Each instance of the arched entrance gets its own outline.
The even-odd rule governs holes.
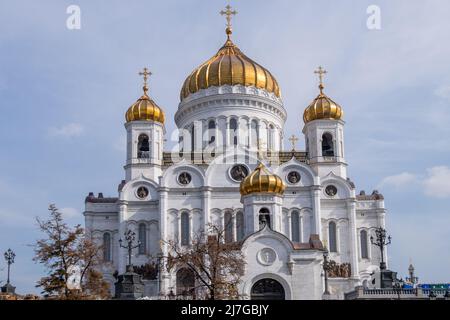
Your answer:
[[[185,268],[181,268],[183,269],[178,270],[176,276],[176,287],[177,295],[191,295],[194,293],[195,283],[195,276],[192,270]]]
[[[254,284],[251,290],[251,300],[285,300],[285,292],[283,286],[277,281],[273,279],[266,278],[258,281]]]

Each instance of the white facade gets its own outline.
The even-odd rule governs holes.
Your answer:
[[[162,124],[151,121],[133,121],[126,124],[127,136],[127,160],[125,164],[125,180],[120,184],[118,197],[107,198],[91,194],[86,198],[85,219],[86,227],[98,242],[105,245],[103,272],[113,285],[115,272],[124,273],[127,262],[127,251],[119,247],[119,240],[129,228],[144,242],[142,248],[134,249],[133,264],[139,266],[156,260],[166,249],[160,246],[160,240],[175,240],[184,245],[210,223],[225,226],[225,219],[233,218],[232,241],[243,241],[242,249],[246,259],[245,273],[241,285],[241,294],[250,298],[262,298],[277,286],[281,286],[283,293],[277,298],[294,299],[322,299],[324,284],[322,266],[324,245],[330,250],[330,258],[340,264],[351,264],[351,274],[331,278],[329,282],[332,297],[344,299],[344,294],[362,284],[378,266],[380,261],[379,253],[370,243],[370,236],[375,228],[384,226],[385,212],[383,197],[375,191],[372,195],[356,194],[354,184],[348,179],[344,145],[344,122],[340,120],[315,120],[306,124],[303,129],[308,152],[283,151],[283,128],[287,115],[280,98],[264,90],[251,87],[225,85],[201,90],[182,100],[174,119],[180,131],[180,150],[183,154],[163,152],[164,128]],[[242,197],[239,191],[240,182],[231,176],[231,170],[237,163],[247,169],[247,174],[254,170],[260,160],[270,171],[282,178],[286,186],[285,195],[259,194]],[[177,290],[176,269],[171,273],[162,272],[156,290],[163,295]],[[321,138],[325,133],[332,135],[333,150],[324,157]],[[148,150],[143,157],[139,150],[143,133],[148,137]],[[260,214],[270,215],[270,225],[260,229]],[[294,171],[300,180],[287,180]]]

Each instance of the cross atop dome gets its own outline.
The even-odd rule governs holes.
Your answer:
[[[142,76],[143,76],[144,84],[143,86],[144,94],[147,95],[148,89],[148,77],[152,75],[152,73],[145,67],[142,72],[139,72],[139,75]]]
[[[233,8],[229,5],[227,5],[225,10],[220,11],[220,14],[226,16],[227,24],[226,33],[229,40],[232,33],[232,26],[231,19],[232,21],[232,16],[237,14],[238,12],[234,10],[231,9]]]
[[[320,93],[323,94],[324,84],[323,86],[323,81],[324,75],[328,73],[325,69],[322,68],[322,66],[319,66],[318,70],[314,71],[314,73],[319,75],[319,80],[320,84],[319,85]]]

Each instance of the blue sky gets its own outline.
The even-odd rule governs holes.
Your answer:
[[[227,1],[209,0],[122,1],[118,0],[22,0],[4,1],[0,3],[0,207],[0,252],[10,247],[18,254],[12,270],[12,279],[19,292],[38,292],[33,285],[44,273],[42,268],[32,262],[32,244],[39,235],[34,217],[47,215],[48,203],[55,203],[64,211],[70,224],[83,223],[84,196],[90,191],[116,196],[118,183],[124,176],[125,141],[124,112],[141,95],[141,80],[136,73],[146,65],[153,73],[150,82],[150,94],[167,113],[167,132],[174,130],[173,116],[179,101],[179,91],[185,78],[195,67],[214,54],[224,41],[224,18],[218,14]],[[350,176],[359,190],[379,189],[386,197],[387,225],[394,242],[389,248],[390,266],[404,276],[411,258],[423,282],[448,282],[450,266],[450,45],[447,40],[450,29],[450,3],[446,0],[400,0],[280,1],[237,0],[230,3],[240,12],[234,20],[233,39],[246,54],[266,67],[275,75],[280,84],[288,117],[284,136],[301,135],[303,110],[317,94],[317,79],[312,72],[321,64],[330,72],[326,78],[326,92],[344,107],[346,121],[346,150]],[[381,30],[370,30],[366,27],[367,7],[373,3],[381,8]],[[81,7],[81,30],[68,30],[66,9],[71,3]],[[0,280],[6,279],[5,264],[0,260]]]

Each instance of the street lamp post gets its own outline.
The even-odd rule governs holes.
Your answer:
[[[8,266],[7,277],[7,285],[10,284],[10,267],[14,262],[15,256],[16,256],[14,252],[10,249],[8,249],[4,254],[4,256]]]
[[[119,238],[119,244],[121,248],[124,248],[128,250],[128,260],[127,271],[129,272],[133,272],[133,266],[131,262],[131,260],[132,250],[139,247],[141,244],[140,240],[137,243],[137,245],[133,245],[136,235],[134,231],[128,230],[128,231],[124,233],[126,245],[122,245],[123,240]]]
[[[324,295],[328,295],[329,296],[330,294],[328,286],[328,272],[330,268],[330,263],[328,259],[329,255],[328,249],[326,247],[323,255],[324,263],[323,261],[324,278],[325,286]]]
[[[4,257],[7,263],[7,268],[8,266],[7,273],[7,282],[5,285],[0,288],[2,293],[13,294],[15,294],[15,287],[13,287],[10,283],[10,270],[11,266],[14,262],[15,256],[16,256],[14,252],[10,249],[9,249],[4,253]]]
[[[386,230],[381,227],[375,229],[376,240],[372,235],[370,238],[372,245],[378,246],[380,249],[381,255],[380,270],[386,270],[386,264],[384,261],[384,251],[386,246],[390,244],[391,244],[391,236],[387,236],[386,234]]]

